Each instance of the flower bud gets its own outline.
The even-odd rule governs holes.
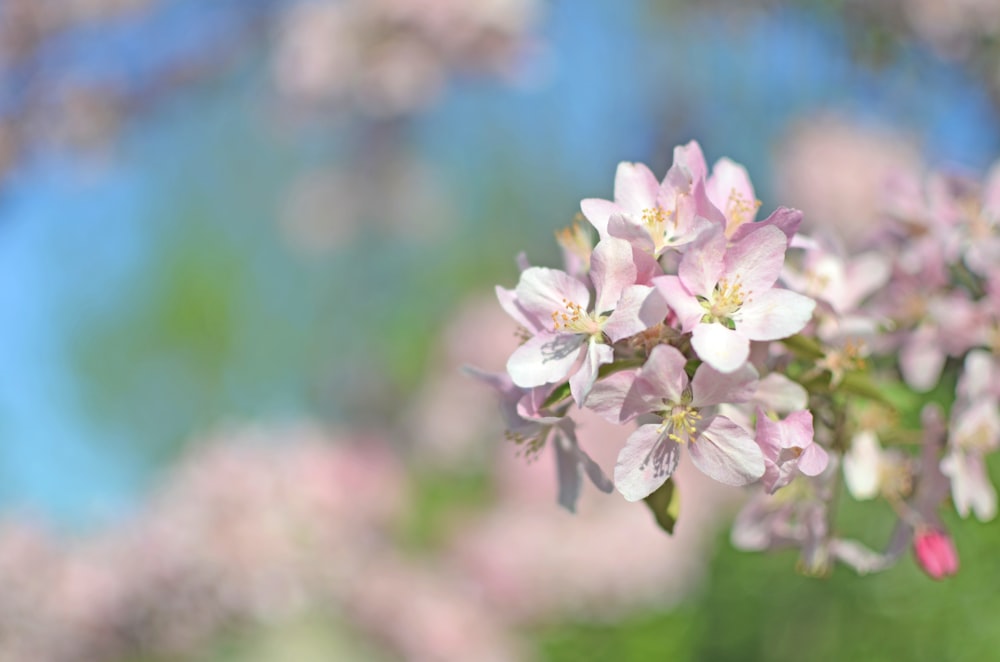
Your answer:
[[[940,580],[955,574],[958,570],[959,564],[958,556],[952,540],[946,533],[932,529],[917,532],[914,542],[914,553],[921,568],[933,579]]]

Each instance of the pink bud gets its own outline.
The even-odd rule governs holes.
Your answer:
[[[939,580],[957,573],[959,565],[958,555],[952,540],[947,534],[933,529],[927,529],[917,532],[914,542],[914,551],[919,565],[932,579]]]

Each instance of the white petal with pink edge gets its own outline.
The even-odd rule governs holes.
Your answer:
[[[649,424],[640,427],[630,435],[620,453],[614,471],[615,488],[629,501],[641,500],[659,488],[672,475],[678,464],[680,452],[680,445],[666,438],[659,425]]]

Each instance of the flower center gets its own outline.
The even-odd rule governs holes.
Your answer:
[[[584,270],[589,270],[591,254],[592,254],[592,242],[590,233],[579,223],[575,221],[572,225],[556,232],[556,237],[557,241],[563,249],[569,253],[574,255],[580,260]]]
[[[913,476],[909,466],[902,462],[881,462],[878,470],[880,490],[885,497],[891,499],[905,498],[911,494],[913,487]]]
[[[805,290],[809,295],[817,297],[822,297],[830,286],[833,280],[831,274],[825,272],[819,267],[815,268],[811,268],[806,271],[806,281]]]
[[[647,231],[654,242],[655,248],[658,253],[666,246],[673,236],[677,228],[677,221],[675,212],[666,210],[659,206],[656,207],[643,209],[641,213],[643,223],[645,224]]]
[[[738,279],[731,282],[722,278],[716,286],[710,299],[706,299],[701,302],[706,311],[706,315],[702,317],[702,322],[709,323],[717,322],[729,326],[733,315],[740,309],[745,302],[749,300],[749,293],[745,291]]]
[[[726,236],[731,236],[735,229],[744,223],[753,219],[762,203],[758,200],[751,201],[746,199],[733,188],[727,201],[725,214],[728,220],[726,231]]]
[[[994,225],[988,217],[978,200],[971,198],[967,198],[960,202],[960,207],[966,216],[969,235],[974,241],[990,239],[994,233]]]
[[[662,432],[669,430],[667,437],[678,443],[685,443],[693,440],[697,432],[696,424],[702,417],[698,410],[688,405],[674,404],[667,410],[662,412],[663,420],[660,430]]]
[[[563,298],[564,309],[553,311],[552,316],[555,332],[592,335],[600,335],[602,331],[602,323],[605,318],[600,316],[595,319],[589,314],[577,303]]]
[[[989,421],[981,420],[970,429],[962,430],[955,440],[956,445],[965,450],[984,454],[996,447],[996,429]]]
[[[651,231],[655,229],[662,230],[668,220],[672,216],[672,212],[669,212],[658,206],[656,207],[643,209],[641,213],[643,222],[649,227]]]
[[[828,370],[834,375],[843,375],[845,371],[864,370],[867,365],[866,354],[867,354],[865,342],[860,339],[847,339],[841,349],[831,349],[823,359],[817,361],[817,365]]]

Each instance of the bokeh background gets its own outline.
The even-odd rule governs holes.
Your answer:
[[[725,530],[742,494],[709,485],[681,467],[681,519],[673,538],[659,531],[645,508],[588,491],[575,517],[556,507],[554,465],[547,453],[528,464],[505,441],[491,393],[459,372],[463,363],[500,370],[517,337],[492,297],[494,284],[514,285],[520,250],[535,264],[558,264],[553,231],[572,222],[583,197],[611,197],[616,162],[637,159],[664,173],[674,145],[697,138],[711,161],[726,155],[748,166],[766,211],[782,203],[803,208],[810,228],[845,232],[877,215],[880,185],[889,173],[934,166],[981,174],[1000,154],[1000,4],[994,0],[637,1],[525,0],[0,0],[0,658],[3,662],[417,660],[986,660],[1000,648],[996,525],[951,522],[964,569],[943,585],[923,577],[909,558],[883,576],[860,578],[840,568],[822,580],[797,575],[795,552],[757,556],[732,550]],[[581,442],[610,470],[625,431],[585,420]],[[892,513],[844,505],[844,524],[877,547]]]

